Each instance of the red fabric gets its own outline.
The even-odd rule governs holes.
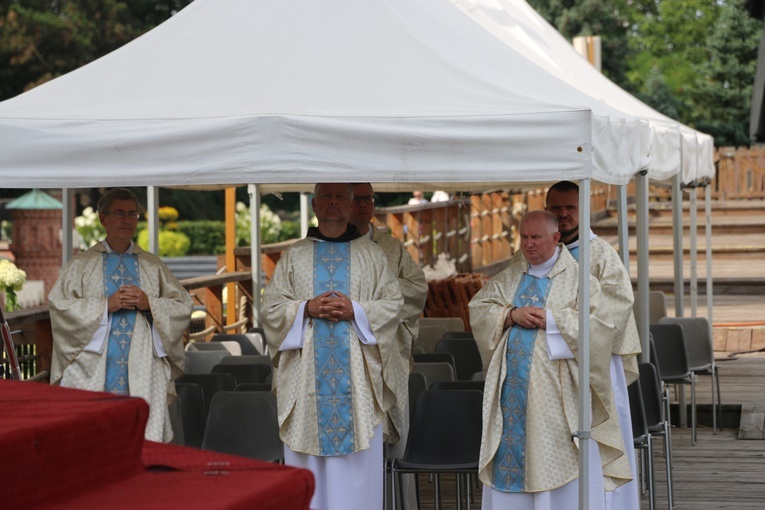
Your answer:
[[[177,508],[210,510],[219,509],[307,510],[314,490],[314,478],[309,471],[230,455],[144,441],[144,430],[148,415],[148,406],[143,400],[102,393],[88,392],[25,382],[0,381],[0,507],[6,510],[79,509],[158,509]]]
[[[36,504],[57,499],[62,494],[80,494],[95,485],[107,484],[141,472],[140,452],[144,441],[143,432],[148,416],[148,406],[143,400],[120,397],[115,395],[67,389],[36,383],[8,381],[0,381],[0,477],[2,489],[0,493],[0,506],[5,509],[28,508]]]

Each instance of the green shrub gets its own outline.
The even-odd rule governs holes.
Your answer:
[[[215,255],[225,253],[225,222],[212,220],[202,220],[200,221],[181,221],[177,222],[177,231],[185,234],[192,241],[188,251],[188,255]]]
[[[168,257],[174,257],[187,255],[191,242],[189,236],[183,233],[174,231],[160,231],[159,236],[159,256]],[[148,229],[144,229],[138,232],[137,243],[143,250],[148,250],[149,238],[149,234]]]

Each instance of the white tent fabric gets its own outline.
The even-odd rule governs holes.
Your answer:
[[[667,179],[681,171],[683,182],[688,183],[700,178],[714,176],[713,153],[714,148],[712,137],[688,127],[656,111],[619,87],[599,72],[577,52],[568,41],[524,0],[451,0],[467,15],[518,53],[535,62],[552,74],[591,96],[621,111],[647,121],[655,132],[651,151],[652,157],[647,169],[651,178],[661,180]]]
[[[92,187],[125,185],[200,186],[257,183],[282,192],[314,182],[371,180],[381,189],[484,189],[505,183],[590,178],[621,185],[648,164],[652,133],[646,123],[586,95],[519,54],[464,16],[446,0],[329,0],[318,2],[303,0],[196,0],[172,19],[124,47],[84,67],[0,104],[0,176],[4,187]]]

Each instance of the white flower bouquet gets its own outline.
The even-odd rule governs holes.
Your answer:
[[[0,291],[5,291],[6,297],[6,311],[13,311],[19,309],[16,292],[21,290],[26,280],[26,272],[18,268],[8,260],[4,259],[0,261]]]

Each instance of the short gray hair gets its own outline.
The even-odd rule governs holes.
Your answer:
[[[135,194],[130,190],[126,188],[113,188],[106,192],[99,200],[97,206],[97,210],[99,214],[107,214],[111,206],[115,201],[122,200],[130,200],[135,202],[136,208],[140,210],[140,204]]]

